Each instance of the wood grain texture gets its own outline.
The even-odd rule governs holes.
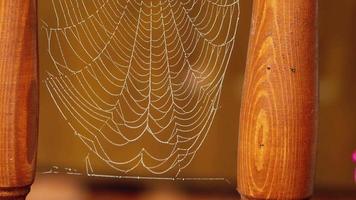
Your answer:
[[[240,122],[238,153],[238,191],[247,199],[304,199],[312,196],[315,156],[318,106],[317,62],[316,55],[317,51],[316,20],[317,0],[255,0],[253,6],[253,13],[247,64],[243,89],[243,95]]]
[[[36,0],[1,0],[0,3],[0,199],[24,199],[28,192],[33,181],[35,169],[37,140],[38,114],[38,99],[37,38],[36,29],[37,23],[36,4]]]

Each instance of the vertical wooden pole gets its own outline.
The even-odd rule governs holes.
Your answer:
[[[312,195],[316,141],[318,106],[317,62],[316,55],[317,51],[316,20],[317,0],[254,0],[252,23],[246,72],[243,90],[243,96],[240,120],[240,128],[238,150],[238,190],[244,199],[306,199]]]
[[[38,104],[37,49],[37,40],[36,27],[37,23],[36,4],[36,0],[1,0],[0,3],[0,200],[5,199],[24,199],[29,191],[34,177],[36,157],[38,118]]]

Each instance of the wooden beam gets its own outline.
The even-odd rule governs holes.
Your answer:
[[[38,122],[38,102],[37,35],[37,18],[36,9],[37,5],[35,0],[1,0],[0,3],[0,199],[24,199],[29,191],[34,178],[36,157]]]
[[[247,64],[243,89],[243,95],[240,122],[238,153],[238,190],[245,199],[305,199],[312,196],[314,171],[318,108],[317,41],[316,31],[317,27],[317,0],[255,0],[253,6],[253,13]]]

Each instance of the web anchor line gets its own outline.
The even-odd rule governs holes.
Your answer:
[[[53,166],[50,170],[40,173],[46,175],[50,174],[54,174],[58,175],[59,174],[68,175],[81,176],[85,175],[89,177],[102,178],[106,178],[124,180],[148,180],[169,181],[179,181],[183,182],[200,181],[220,182],[224,182],[228,184],[228,185],[232,185],[231,181],[230,180],[226,178],[212,177],[208,178],[190,177],[157,177],[151,176],[153,177],[147,176],[125,176],[115,175],[101,174],[97,174],[93,172],[88,172],[88,170],[86,174],[76,172],[77,170],[76,169],[66,168],[62,170],[57,166]]]

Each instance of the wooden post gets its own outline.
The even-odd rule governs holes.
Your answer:
[[[38,101],[37,36],[36,32],[37,18],[36,9],[37,5],[35,0],[1,0],[0,3],[0,200],[24,199],[29,191],[34,178],[36,157],[38,120]]]
[[[243,92],[238,150],[238,190],[244,199],[306,199],[312,195],[315,157],[318,108],[317,60],[316,55],[317,51],[316,20],[317,0],[254,0],[253,13],[247,64]]]

